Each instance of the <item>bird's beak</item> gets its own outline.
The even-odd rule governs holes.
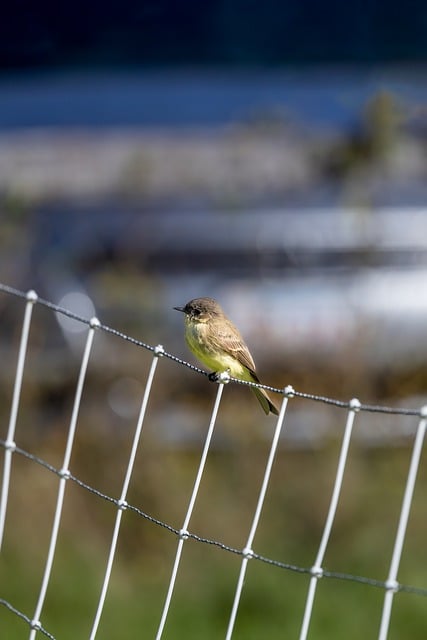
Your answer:
[[[172,308],[181,312],[185,312],[185,311],[184,307],[174,307]]]

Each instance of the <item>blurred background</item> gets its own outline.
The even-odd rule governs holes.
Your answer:
[[[95,314],[107,325],[195,362],[184,345],[182,317],[171,308],[203,294],[216,297],[247,338],[264,383],[337,398],[418,408],[426,402],[427,148],[427,6],[418,0],[406,7],[394,1],[363,6],[358,2],[319,4],[313,0],[255,3],[238,0],[177,3],[165,0],[34,5],[26,0],[4,8],[0,29],[0,281],[37,294],[88,318]],[[363,415],[357,418],[353,447],[337,521],[326,559],[327,568],[385,579],[417,419]],[[255,551],[290,563],[312,566],[324,522],[345,418],[343,411],[292,400]],[[161,360],[129,502],[180,529],[189,496],[216,386],[172,362]],[[97,334],[79,424],[71,472],[113,496],[119,493],[151,354],[111,336]],[[212,454],[190,530],[237,547],[244,547],[275,421],[261,413],[248,390],[231,384],[225,392]],[[81,328],[36,305],[17,431],[17,443],[60,467],[84,338]],[[115,509],[69,486],[57,560],[41,623],[60,640],[88,635],[102,579]],[[159,620],[176,541],[166,533],[128,513],[100,632],[101,638],[135,638],[142,628],[152,638]],[[51,474],[18,457],[15,462],[0,580],[2,595],[31,617],[40,584],[57,485]],[[224,635],[238,571],[238,558],[188,543],[165,638],[218,638]],[[236,639],[298,637],[308,578],[251,563],[236,628]],[[321,581],[311,632],[317,638],[377,637],[383,592],[356,585]],[[23,309],[22,300],[0,295],[2,370],[0,376],[1,438],[6,434]],[[425,507],[421,498],[427,479],[421,467],[402,569],[401,581],[425,587]],[[390,638],[425,637],[425,599],[402,595],[397,598]],[[0,614],[0,628],[10,639],[27,636],[26,624],[6,611]]]

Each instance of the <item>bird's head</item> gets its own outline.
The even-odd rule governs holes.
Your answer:
[[[189,321],[199,322],[203,323],[208,321],[215,317],[222,316],[223,314],[221,307],[213,298],[207,297],[197,298],[190,301],[183,307],[174,307],[174,309],[183,312],[188,320]]]

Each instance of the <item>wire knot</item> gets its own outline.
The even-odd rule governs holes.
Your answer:
[[[313,565],[310,570],[310,572],[311,576],[317,579],[323,578],[324,572],[323,568],[319,566]]]
[[[224,371],[217,371],[211,372],[208,376],[209,381],[218,383],[219,384],[225,384],[229,382],[230,380],[230,374],[228,370]]]
[[[11,451],[12,453],[16,451],[16,444],[14,441],[10,440],[5,442],[5,449]]]
[[[184,529],[180,529],[179,532],[179,538],[184,541],[188,539],[190,535],[188,531],[189,530]]]
[[[356,412],[360,411],[361,405],[360,401],[356,398],[354,398],[350,400],[349,405],[350,410]]]
[[[385,587],[387,591],[391,591],[395,593],[399,591],[399,583],[395,580],[387,580],[385,583]]]
[[[28,302],[35,303],[38,301],[38,297],[37,293],[33,290],[29,290],[26,295],[26,298]]]

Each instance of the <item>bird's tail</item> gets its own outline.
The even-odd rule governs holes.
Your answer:
[[[265,390],[261,388],[256,387],[252,387],[252,390],[259,402],[266,415],[267,415],[271,412],[276,415],[279,415],[279,410],[272,401]]]

